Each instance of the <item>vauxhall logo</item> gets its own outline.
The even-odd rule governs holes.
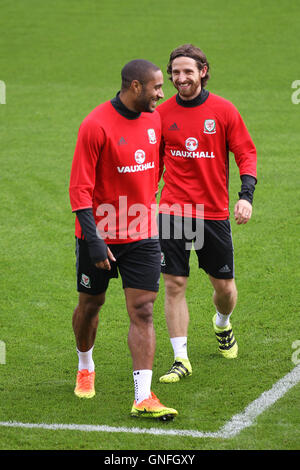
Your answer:
[[[146,155],[145,157],[145,152],[142,150],[140,149],[136,151],[134,157],[135,157],[135,161],[139,164],[140,164],[144,163],[145,159]]]
[[[193,137],[189,137],[185,142],[185,146],[187,150],[182,151],[180,150],[173,150],[175,149],[170,150],[172,156],[178,157],[191,158],[215,158],[214,152],[210,152],[206,151],[207,152],[197,150],[199,144],[197,139]]]
[[[127,166],[121,166],[123,167],[118,166],[117,169],[119,173],[130,173],[149,170],[149,169],[153,169],[155,165],[154,161],[144,163],[146,158],[146,155],[144,151],[145,150],[139,149],[135,152],[134,156],[135,162],[138,164]]]
[[[193,151],[197,149],[198,147],[198,141],[197,139],[193,137],[190,137],[186,140],[185,145],[187,149],[188,150]]]

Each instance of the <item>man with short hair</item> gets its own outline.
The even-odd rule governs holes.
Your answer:
[[[135,397],[131,412],[132,416],[168,420],[177,415],[177,410],[163,406],[151,391],[152,371],[155,348],[155,335],[152,316],[154,303],[159,288],[160,268],[160,249],[155,218],[155,198],[158,182],[159,158],[159,147],[161,135],[160,115],[155,110],[157,101],[163,97],[163,75],[160,69],[149,61],[138,59],[127,63],[122,70],[122,87],[116,97],[96,107],[83,121],[80,127],[72,166],[69,191],[72,209],[76,214],[75,228],[76,242],[77,286],[79,301],[73,315],[73,325],[79,361],[75,392],[78,397],[90,398],[95,395],[95,371],[93,352],[98,324],[99,312],[105,301],[105,295],[111,278],[121,275],[130,322],[128,344],[132,356]]]
[[[230,317],[236,305],[237,297],[237,290],[234,278],[234,261],[229,212],[228,178],[229,174],[229,151],[233,152],[238,166],[242,183],[239,198],[234,209],[234,214],[237,224],[246,224],[252,215],[252,202],[256,181],[256,150],[248,131],[238,111],[233,104],[223,98],[209,92],[204,88],[209,77],[209,64],[203,51],[191,44],[186,44],[177,48],[171,53],[168,65],[168,71],[171,80],[178,93],[156,108],[161,116],[162,126],[161,174],[164,166],[164,185],[161,196],[159,213],[160,239],[162,254],[162,270],[165,286],[165,309],[167,325],[174,354],[174,363],[170,370],[159,379],[163,383],[173,383],[193,373],[187,350],[187,344],[189,313],[185,294],[189,272],[190,242],[194,242],[199,265],[208,275],[214,290],[213,299],[216,312],[213,318],[213,326],[218,342],[219,352],[227,359],[237,358],[238,346],[232,330]],[[163,232],[169,223],[171,236],[166,238]],[[191,224],[190,236],[186,235],[186,225]],[[182,236],[174,235],[180,228]]]

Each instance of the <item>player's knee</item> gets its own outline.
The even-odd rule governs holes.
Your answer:
[[[166,275],[168,276],[164,276],[164,282],[166,291],[166,295],[174,297],[181,294],[185,292],[186,288],[187,278],[185,277],[180,276],[176,276]]]
[[[84,311],[85,315],[93,317],[99,313],[100,308],[104,305],[105,301],[105,293],[93,296],[90,295],[82,297],[81,295],[79,303],[80,308]]]
[[[237,289],[234,280],[220,280],[220,281],[216,287],[215,285],[215,290],[216,290],[218,294],[224,298],[229,299],[236,298],[237,296]]]
[[[134,306],[133,307],[133,314],[131,317],[134,321],[146,323],[152,323],[153,321],[153,304],[154,304],[153,300],[147,300],[149,301],[136,302]]]

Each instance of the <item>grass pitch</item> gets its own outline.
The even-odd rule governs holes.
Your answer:
[[[77,297],[75,286],[74,221],[68,198],[69,175],[78,128],[83,118],[99,103],[114,96],[120,86],[120,70],[125,63],[134,58],[147,58],[165,70],[170,51],[181,43],[192,42],[205,51],[211,64],[211,79],[206,88],[232,101],[241,112],[258,149],[258,184],[255,193],[253,219],[245,226],[232,225],[235,250],[236,277],[239,299],[232,320],[239,347],[239,359],[227,362],[218,356],[211,320],[213,313],[211,287],[204,273],[197,269],[195,256],[191,256],[191,276],[188,287],[188,300],[191,318],[188,346],[194,373],[192,377],[170,387],[159,383],[157,378],[171,366],[172,354],[163,313],[163,280],[154,313],[157,341],[152,388],[162,402],[179,410],[179,416],[171,425],[172,429],[216,431],[295,367],[292,344],[299,339],[299,137],[300,105],[291,103],[292,83],[299,78],[299,1],[285,0],[279,2],[254,0],[202,2],[161,1],[57,0],[2,0],[1,5],[0,78],[6,85],[6,104],[0,104],[1,264],[0,337],[6,348],[6,364],[0,364],[0,420],[33,423],[66,423],[166,429],[166,425],[132,420],[129,415],[133,399],[132,367],[127,342],[128,321],[120,280],[112,280],[101,316],[94,356],[96,364],[96,398],[81,402],[73,394],[77,362],[71,320]],[[300,388],[298,384],[258,418],[253,425],[231,439],[221,439],[105,433],[8,428],[0,427],[0,449],[113,449],[186,450],[209,449],[300,449]],[[240,187],[238,171],[231,155],[230,193],[232,210]],[[174,91],[165,74],[165,97],[170,98]]]

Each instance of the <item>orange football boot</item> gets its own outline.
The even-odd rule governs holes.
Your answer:
[[[164,421],[168,421],[173,419],[179,413],[175,409],[166,407],[162,405],[158,398],[157,398],[152,391],[148,399],[143,400],[142,402],[138,404],[134,401],[131,412],[131,417],[151,418],[158,419]]]
[[[86,369],[83,369],[78,371],[76,381],[76,386],[74,392],[77,397],[82,398],[91,398],[95,396],[95,390],[94,386],[95,378],[95,372],[90,372]]]

